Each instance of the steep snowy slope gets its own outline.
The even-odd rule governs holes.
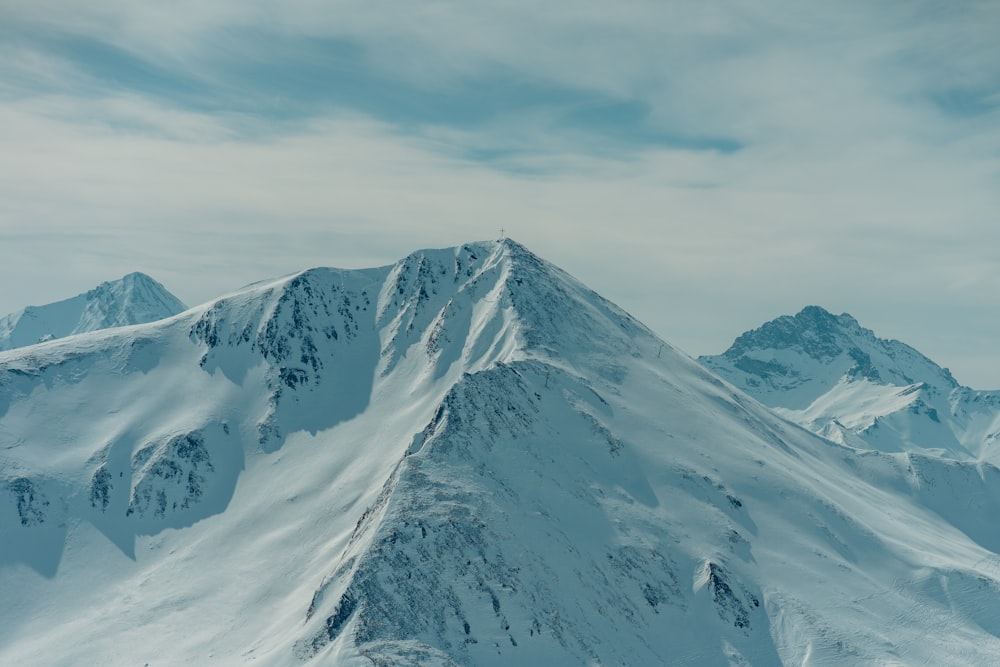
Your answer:
[[[89,331],[151,322],[171,316],[185,310],[186,306],[156,281],[143,273],[131,273],[118,280],[106,282],[87,292],[72,298],[43,306],[29,306],[15,313],[0,317],[0,351],[31,345],[44,341]]]
[[[848,314],[835,316],[821,308],[811,305],[793,317],[782,316],[740,336],[724,354],[699,358],[705,366],[786,417],[827,438],[853,446],[888,451],[917,451],[961,459],[1000,460],[1000,391],[978,391],[960,386],[950,373],[900,341],[879,339]]]
[[[159,323],[82,335],[0,355],[0,664],[231,664],[466,665],[989,664],[1000,652],[1000,543],[989,521],[1000,506],[998,469],[907,454],[860,452],[821,439],[776,417],[664,343],[625,313],[515,243],[507,241],[416,253],[391,267],[362,271],[316,270],[256,285]]]

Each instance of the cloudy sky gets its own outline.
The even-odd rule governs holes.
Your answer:
[[[800,0],[495,2],[177,0],[172,2],[7,0],[0,7],[0,313],[65,298],[136,269],[151,274],[191,305],[251,282],[315,266],[357,267],[387,264],[417,248],[449,246],[506,233],[577,276],[691,354],[722,352],[739,332],[812,303],[853,315],[878,334],[907,341],[977,388],[1000,388],[1000,3],[993,0],[804,2]]]

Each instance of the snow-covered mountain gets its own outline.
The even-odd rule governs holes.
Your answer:
[[[1000,653],[1000,542],[991,519],[1000,506],[1000,469],[909,453],[860,451],[830,442],[792,425],[732,388],[571,277],[509,240],[415,253],[392,266],[360,271],[318,269],[258,284],[157,323],[90,333],[0,354],[0,664],[632,665],[991,664]]]
[[[721,355],[700,357],[702,364],[784,416],[821,435],[852,446],[883,451],[921,451],[959,459],[1000,461],[1000,391],[978,391],[959,385],[948,369],[942,368],[903,342],[878,338],[847,313],[836,316],[819,307],[810,305],[794,316],[782,316],[738,337],[732,346]]]
[[[87,292],[68,299],[42,306],[29,306],[17,312],[0,317],[0,351],[26,346],[75,334],[103,329],[151,322],[175,315],[186,309],[185,305],[158,282],[143,273],[131,273],[118,280],[105,282]]]

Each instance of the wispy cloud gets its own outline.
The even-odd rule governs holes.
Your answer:
[[[562,264],[693,353],[718,352],[742,329],[810,302],[853,313],[871,327],[904,338],[950,366],[964,382],[1000,385],[1000,358],[984,366],[982,350],[959,344],[944,329],[977,322],[968,339],[987,340],[1000,324],[992,304],[997,293],[1000,193],[1000,5],[990,2],[933,3],[651,2],[496,3],[480,6],[447,2],[354,2],[72,3],[42,0],[0,7],[0,281],[30,288],[0,290],[0,312],[63,297],[131,269],[148,270],[189,301],[203,300],[242,283],[319,264],[358,266],[390,261],[417,246],[444,245],[497,234],[500,226]],[[926,324],[928,311],[947,315]]]

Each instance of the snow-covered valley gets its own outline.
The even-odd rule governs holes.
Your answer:
[[[1000,543],[991,519],[1000,508],[1000,470],[982,460],[938,456],[945,446],[906,450],[826,440],[786,421],[669,345],[623,311],[511,240],[416,252],[392,266],[358,271],[320,269],[257,284],[157,322],[85,333],[0,354],[0,664],[654,665],[991,664],[1000,656]],[[871,405],[896,405],[876,390]]]

